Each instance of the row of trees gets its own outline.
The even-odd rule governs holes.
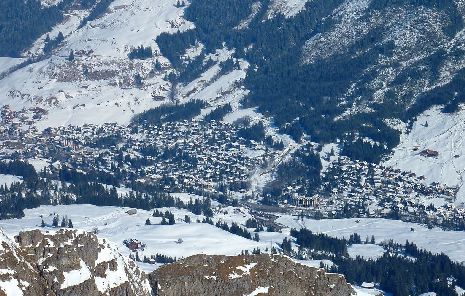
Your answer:
[[[347,254],[347,247],[352,243],[359,243],[361,236],[353,234],[349,240],[333,238],[323,234],[315,234],[306,229],[297,230],[293,229],[291,235],[299,246],[312,254],[314,259],[329,259],[335,264],[328,269],[332,272],[342,273],[350,283],[361,285],[364,281],[378,283],[380,289],[386,292],[401,296],[419,295],[428,292],[434,292],[438,295],[456,295],[455,286],[465,286],[465,266],[455,262],[443,254],[434,254],[420,249],[414,244],[407,241],[404,245],[394,243],[390,241],[383,245],[386,251],[383,256],[375,260],[368,260],[360,257],[350,258]],[[283,241],[282,248],[285,252],[292,253],[292,242],[287,239]],[[374,236],[371,241],[374,242]]]
[[[128,58],[132,60],[133,59],[147,59],[153,57],[153,54],[152,49],[150,46],[146,47],[142,46],[137,47],[132,49],[128,55]]]
[[[197,100],[193,100],[182,104],[166,104],[156,108],[146,111],[141,114],[136,116],[133,120],[133,124],[161,124],[167,122],[171,122],[185,120],[189,120],[200,114],[201,110],[205,105],[205,103],[201,101]]]
[[[54,215],[51,226],[57,228],[59,227],[64,228],[73,228],[73,225],[72,220],[65,217],[62,218],[61,223],[59,223],[59,215]],[[41,223],[41,227],[43,228],[47,226],[47,225],[43,219],[42,219]]]

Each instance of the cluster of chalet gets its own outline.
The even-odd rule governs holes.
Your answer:
[[[72,126],[46,129],[40,132],[34,129],[10,123],[16,122],[11,110],[3,108],[2,114],[4,131],[0,136],[0,158],[9,158],[13,152],[22,159],[40,158],[48,160],[51,164],[56,163],[63,167],[77,169],[82,171],[95,170],[112,174],[116,168],[128,173],[126,180],[129,184],[135,180],[145,183],[160,183],[161,179],[170,181],[165,186],[166,191],[192,189],[214,192],[220,185],[235,191],[244,191],[249,184],[250,175],[259,166],[276,153],[273,149],[267,149],[263,144],[237,137],[237,126],[213,121],[208,123],[187,121],[167,123],[145,127],[125,127],[115,124],[106,124],[102,126],[86,125],[80,127]]]
[[[292,205],[298,207],[299,211],[306,208],[308,214],[317,214],[326,217],[385,217],[401,219],[405,221],[419,222],[428,224],[445,226],[455,228],[459,222],[465,218],[465,210],[453,206],[457,192],[457,187],[449,187],[436,183],[427,184],[424,177],[411,173],[391,168],[359,161],[353,161],[346,157],[340,157],[337,161],[331,164],[324,173],[322,180],[323,184],[319,193],[313,196],[307,197],[292,193]],[[292,192],[292,188],[287,188],[287,192]],[[439,205],[436,201],[442,201]]]

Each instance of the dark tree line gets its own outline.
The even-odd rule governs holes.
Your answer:
[[[33,42],[43,34],[51,30],[54,25],[63,20],[63,12],[70,4],[72,0],[66,0],[55,6],[43,7],[39,0],[16,1],[17,0],[2,0],[0,3],[0,56],[4,56],[19,57],[22,52],[31,46]]]
[[[81,28],[85,26],[88,22],[92,21],[98,18],[107,11],[107,10],[110,5],[114,0],[100,0],[93,8],[89,14],[89,15],[84,18],[81,22],[79,27]],[[91,0],[91,1],[86,0],[85,2],[89,4],[86,5],[90,5],[92,1],[95,2],[95,0]]]
[[[213,110],[208,114],[205,117],[205,121],[219,121],[223,119],[225,115],[231,112],[232,112],[232,108],[230,104],[229,103],[222,106],[220,106]]]
[[[142,46],[137,47],[132,49],[128,55],[128,58],[132,60],[135,59],[142,59],[140,60],[147,59],[153,57],[153,54],[151,46],[145,47],[141,45]]]
[[[197,100],[193,100],[183,104],[178,105],[170,104],[163,105],[159,107],[146,111],[141,114],[136,116],[133,120],[133,124],[161,124],[167,122],[171,122],[185,120],[189,120],[200,114],[201,110],[205,105],[205,103],[201,101]]]
[[[378,283],[381,290],[399,296],[419,295],[428,292],[435,292],[439,295],[456,295],[455,286],[465,287],[465,265],[454,262],[444,254],[433,254],[427,251],[421,250],[414,244],[407,241],[404,245],[396,244],[391,241],[383,245],[386,251],[383,256],[375,260],[367,260],[360,257],[354,259],[347,256],[347,247],[352,243],[359,243],[360,237],[356,235],[352,235],[350,240],[333,238],[323,234],[315,234],[306,229],[297,230],[293,229],[290,235],[296,239],[296,243],[302,248],[313,250],[314,258],[331,260],[334,264],[329,271],[342,273],[350,283],[359,285],[364,282],[371,282]],[[290,252],[291,245],[289,241],[285,241],[282,248]],[[324,254],[320,251],[329,252],[328,256]]]
[[[345,51],[330,58],[307,64],[302,63],[303,45],[312,37],[332,27],[332,21],[327,17],[344,1],[338,0],[308,2],[305,9],[290,19],[280,15],[270,19],[266,17],[269,1],[262,2],[262,8],[249,25],[241,30],[232,29],[250,14],[253,1],[248,0],[234,1],[219,1],[193,0],[185,12],[186,18],[196,24],[195,29],[174,34],[162,34],[156,39],[163,54],[182,72],[189,67],[189,74],[203,71],[202,56],[185,66],[181,58],[186,49],[200,42],[205,45],[204,54],[212,52],[226,44],[228,48],[236,48],[235,58],[245,58],[250,64],[245,83],[250,92],[245,102],[245,106],[258,106],[262,113],[272,115],[277,126],[298,141],[305,133],[315,142],[324,143],[342,139],[345,149],[344,153],[354,159],[377,162],[399,143],[399,133],[386,124],[383,119],[397,117],[406,121],[435,104],[445,104],[444,112],[455,112],[463,100],[463,70],[451,82],[422,96],[411,106],[410,94],[400,98],[398,93],[388,92],[383,103],[368,102],[375,112],[350,115],[343,119],[335,120],[343,111],[359,97],[369,100],[372,96],[371,89],[361,88],[344,103],[337,98],[343,97],[355,79],[361,82],[370,82],[373,74],[365,72],[372,65],[377,63],[380,55],[389,57],[393,55],[395,43],[384,40],[382,28],[374,28]],[[452,0],[437,1],[375,1],[370,6],[370,10],[381,10],[387,7],[410,5],[414,8],[420,6],[437,9],[447,13],[450,23],[443,33],[451,36],[463,28],[461,15]],[[426,58],[436,76],[444,59],[457,53],[440,52]],[[409,79],[420,79],[422,74],[413,70],[401,74],[394,83],[403,83]],[[347,134],[357,135],[361,138],[370,138],[380,145],[369,145],[345,136]],[[233,65],[227,60],[224,67],[231,70]]]

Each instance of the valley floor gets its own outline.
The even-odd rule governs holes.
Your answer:
[[[25,211],[25,217],[21,219],[0,220],[0,226],[8,235],[13,236],[24,230],[41,228],[42,216],[46,225],[44,230],[55,231],[51,226],[53,214],[71,219],[75,228],[90,231],[98,231],[98,235],[113,242],[123,254],[128,255],[132,253],[122,242],[126,239],[136,239],[145,244],[145,249],[138,252],[140,257],[158,254],[179,258],[201,253],[215,255],[237,255],[246,249],[251,253],[255,247],[265,251],[278,246],[285,237],[289,237],[290,228],[306,228],[314,232],[340,238],[347,238],[354,233],[358,233],[362,238],[374,236],[377,244],[391,240],[403,244],[407,240],[414,243],[421,248],[436,253],[444,253],[456,262],[465,262],[465,232],[457,231],[447,231],[437,228],[429,229],[421,225],[394,220],[372,218],[350,219],[326,219],[322,220],[302,219],[288,215],[280,215],[276,222],[284,227],[280,232],[259,232],[260,241],[256,242],[230,233],[206,223],[199,223],[204,217],[181,209],[171,208],[158,209],[162,211],[169,210],[175,215],[176,225],[160,225],[161,218],[152,217],[152,212],[139,210],[133,215],[126,214],[129,208],[111,207],[99,207],[91,205],[61,205],[57,206],[43,206]],[[229,223],[235,222],[243,226],[250,215],[247,209],[239,207],[228,207],[215,211],[214,222],[219,220]],[[382,255],[383,250],[375,245],[353,245],[348,252],[353,257],[359,255],[369,259]],[[146,270],[153,270],[157,265],[139,264]],[[308,260],[307,265],[319,266],[319,261]],[[191,217],[191,223],[184,223],[185,214]],[[144,225],[147,219],[151,220],[152,225]]]

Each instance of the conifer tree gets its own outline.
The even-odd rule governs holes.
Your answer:
[[[54,227],[58,227],[59,221],[59,216],[57,215],[53,217],[52,226]]]
[[[74,56],[74,52],[75,51],[71,50],[69,56],[68,57],[68,61],[74,61],[75,57]]]
[[[67,226],[67,222],[65,217],[63,217],[61,223],[60,227],[64,228],[65,227]]]

